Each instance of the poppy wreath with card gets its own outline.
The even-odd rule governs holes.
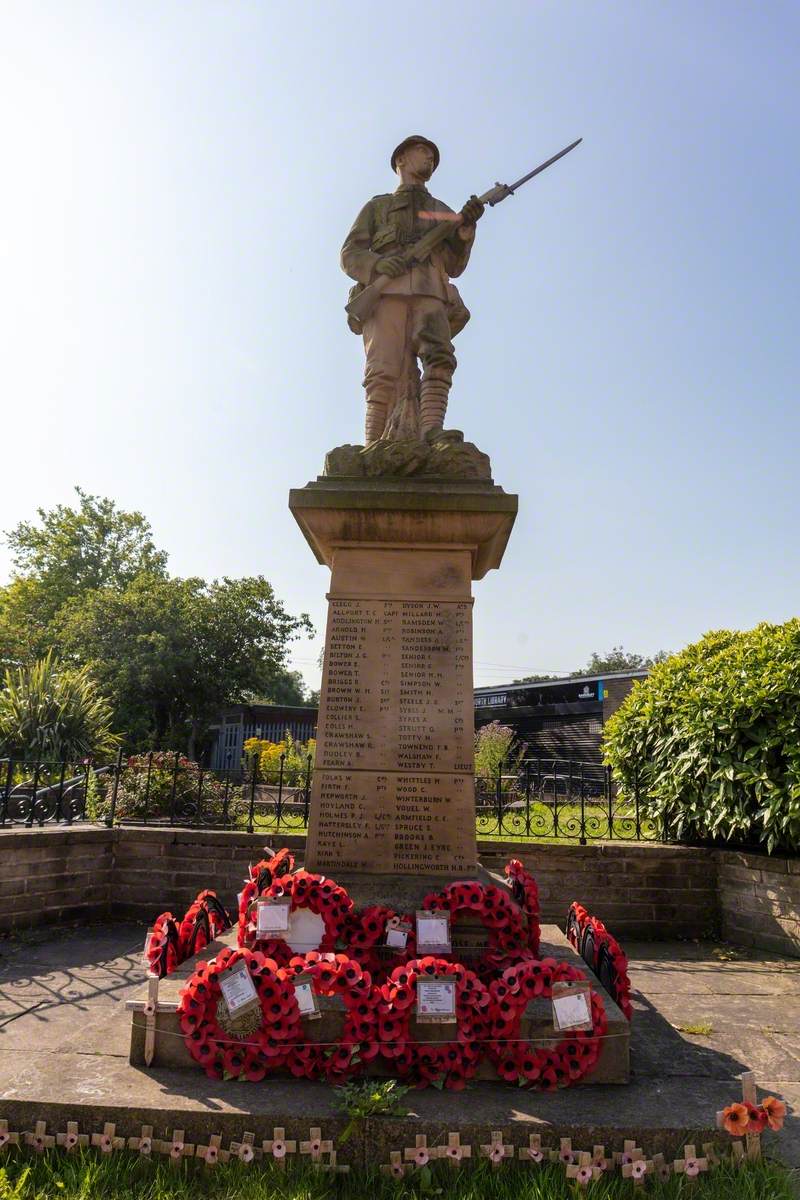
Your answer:
[[[567,920],[566,933],[569,941],[596,974],[629,1022],[634,1017],[630,996],[631,985],[628,970],[628,960],[619,943],[598,918],[594,917],[579,903],[573,902],[570,907]]]
[[[147,955],[149,972],[161,978],[173,973],[184,959],[180,929],[178,922],[171,912],[163,912],[156,920],[148,944]]]
[[[520,1038],[522,1019],[529,1001],[539,998],[551,1000],[554,983],[586,982],[586,976],[571,964],[547,958],[523,962],[504,971],[501,977],[490,985],[492,1030],[488,1053],[500,1077],[509,1082],[551,1090],[571,1086],[590,1072],[597,1065],[607,1027],[605,1008],[597,992],[591,992],[592,1030],[576,1030],[553,1036],[562,1038],[550,1050]]]
[[[484,885],[478,882],[456,882],[445,887],[441,892],[428,894],[422,904],[425,910],[449,911],[453,922],[461,915],[469,913],[477,917],[488,933],[488,945],[477,962],[477,973],[486,981],[497,977],[504,968],[518,961],[528,953],[528,937],[519,907],[504,890],[493,885]]]
[[[520,860],[512,859],[504,868],[514,899],[523,911],[527,919],[527,946],[534,956],[538,956],[540,949],[540,910],[538,888],[534,876],[526,870]]]
[[[461,1090],[474,1074],[483,1055],[485,1042],[491,1031],[491,995],[476,974],[461,964],[432,956],[424,956],[396,968],[379,990],[378,1027],[381,1055],[387,1059],[394,1073],[419,1087],[432,1084],[454,1090]],[[447,1043],[412,1037],[411,1020],[415,1016],[418,980],[441,975],[455,977],[455,1005],[456,1019],[453,1039]]]
[[[213,1079],[243,1078],[258,1081],[284,1066],[293,1046],[302,1036],[300,1013],[293,985],[280,971],[276,962],[257,952],[225,948],[212,961],[200,963],[182,991],[177,1009],[180,1027],[189,1053]],[[244,1030],[232,1030],[220,983],[225,974],[238,966],[243,961],[256,990],[261,1011],[253,1014],[252,1026]]]
[[[286,847],[270,857],[262,860],[249,868],[249,876],[239,897],[238,930],[238,943],[240,947],[246,946],[253,948],[256,943],[255,901],[262,895],[266,895],[275,878],[294,871],[295,858]],[[257,942],[262,952],[275,959],[284,967],[292,955],[291,948],[281,939],[268,939]]]
[[[357,961],[345,954],[311,952],[293,957],[287,966],[279,971],[280,978],[291,982],[304,973],[309,976],[314,993],[320,997],[340,996],[345,1006],[344,1024],[336,1045],[310,1044],[307,1038],[291,1047],[285,1064],[295,1077],[326,1078],[331,1082],[340,1083],[363,1071],[364,1063],[379,1056],[377,994],[369,973]]]
[[[302,870],[276,877],[265,890],[259,891],[256,881],[246,884],[241,897],[238,940],[240,946],[257,946],[277,959],[281,965],[287,965],[294,952],[282,938],[259,939],[257,935],[257,900],[261,897],[277,898],[288,895],[291,911],[306,909],[322,918],[324,930],[320,943],[315,949],[321,952],[333,951],[342,934],[348,917],[353,910],[353,903],[346,890],[332,880],[322,875]]]
[[[413,917],[402,916],[386,906],[374,905],[350,913],[347,918],[342,935],[348,954],[370,973],[373,982],[383,982],[396,966],[402,965],[416,955],[416,940]],[[385,946],[388,927],[402,922],[409,926],[405,949],[396,949]]]
[[[182,961],[198,953],[230,927],[232,923],[230,916],[213,891],[205,890],[199,894],[184,916],[180,926],[180,935],[182,954]]]
[[[250,924],[255,914],[251,910],[251,906],[257,897],[267,893],[275,878],[294,872],[295,858],[287,848],[283,848],[273,855],[249,867],[249,877],[240,896],[238,919],[239,930],[238,937],[239,946],[253,946],[255,928],[250,930]],[[280,946],[286,943],[276,942],[274,947],[281,958]],[[270,951],[271,944],[263,943],[261,948]],[[289,954],[281,964],[285,965],[288,961]]]

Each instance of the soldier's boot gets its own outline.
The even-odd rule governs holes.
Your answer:
[[[365,425],[365,446],[369,445],[377,440],[383,435],[388,414],[389,402],[386,397],[376,396],[367,396],[366,418]]]
[[[450,385],[449,381],[423,378],[421,386],[420,399],[420,432],[423,439],[428,435],[442,430],[447,407]]]

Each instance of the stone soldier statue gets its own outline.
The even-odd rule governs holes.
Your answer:
[[[475,224],[484,212],[484,204],[474,195],[462,208],[458,224],[455,213],[429,193],[425,185],[440,162],[439,150],[431,140],[414,134],[398,144],[389,161],[401,180],[394,193],[375,196],[360,211],[342,247],[341,261],[344,271],[356,281],[350,300],[383,274],[388,277],[373,312],[363,322],[350,318],[350,328],[364,336],[366,367],[363,384],[367,401],[365,442],[366,446],[385,436],[431,438],[442,430],[452,376],[456,366],[452,339],[470,317],[449,278],[459,276],[467,266],[475,234]],[[449,215],[454,218],[452,231],[425,262],[408,265],[401,252],[417,241],[438,221]],[[421,381],[416,359],[422,366]]]

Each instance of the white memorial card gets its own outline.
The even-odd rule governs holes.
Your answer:
[[[386,930],[386,946],[395,949],[405,949],[407,945],[408,935],[411,929],[410,924],[395,919],[387,921]]]
[[[222,973],[219,977],[220,988],[230,1016],[234,1017],[251,1008],[261,1005],[251,977],[246,965],[242,962],[233,968]]]
[[[307,974],[302,974],[295,977],[293,981],[296,997],[301,1016],[312,1019],[321,1017],[316,994],[313,989],[311,977]]]
[[[257,937],[267,937],[274,934],[282,934],[287,933],[289,929],[290,907],[291,901],[289,897],[277,897],[273,898],[260,898],[257,903]]]
[[[425,977],[421,975],[417,977],[416,1012],[417,1019],[423,1023],[454,1023],[456,1019],[456,979],[452,976],[433,976]]]
[[[593,1026],[591,1011],[590,987],[588,983],[563,984],[553,984],[552,999],[554,1029],[560,1032],[572,1030],[591,1030]]]
[[[416,915],[417,954],[451,953],[450,918],[450,912],[419,910]]]

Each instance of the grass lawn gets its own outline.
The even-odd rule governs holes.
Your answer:
[[[793,1193],[790,1173],[775,1163],[763,1162],[736,1168],[725,1164],[695,1182],[674,1175],[664,1183],[653,1181],[641,1189],[617,1176],[600,1179],[581,1192],[557,1166],[531,1167],[508,1166],[494,1170],[484,1162],[471,1169],[453,1170],[445,1163],[396,1181],[376,1172],[337,1175],[289,1170],[284,1173],[271,1166],[228,1164],[209,1169],[193,1160],[174,1167],[164,1160],[148,1160],[129,1153],[115,1153],[105,1158],[87,1150],[70,1156],[54,1151],[40,1156],[18,1151],[10,1153],[0,1170],[0,1200],[146,1200],[194,1200],[198,1197],[232,1200],[406,1200],[438,1195],[443,1200],[574,1200],[577,1195],[614,1198],[646,1196],[660,1200],[692,1197],[696,1200],[791,1200]]]

